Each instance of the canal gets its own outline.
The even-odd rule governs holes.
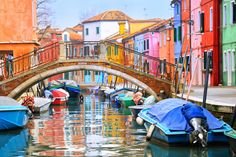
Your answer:
[[[144,128],[140,126],[133,120],[129,110],[127,109],[116,108],[106,100],[93,95],[85,95],[83,103],[79,103],[77,99],[70,99],[67,105],[52,106],[48,112],[34,117],[28,124],[27,128],[19,130],[9,131],[0,133],[1,138],[0,147],[0,156],[4,156],[8,157],[15,156],[93,156],[127,156],[168,157],[223,157],[232,156],[228,146],[209,147],[204,149],[195,147],[168,147],[146,142],[145,138],[146,132]]]

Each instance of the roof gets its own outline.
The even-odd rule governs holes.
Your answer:
[[[129,21],[134,20],[128,16],[124,13],[120,11],[116,10],[109,10],[111,11],[106,11],[90,18],[82,22],[83,23],[88,23],[98,21]]]
[[[80,31],[83,32],[83,25],[81,24],[77,24],[77,25],[72,28],[72,29],[76,31]]]
[[[173,18],[172,18],[165,20],[161,20],[150,26],[144,28],[131,34],[125,38],[124,39],[124,40],[129,39],[134,36],[138,35],[144,32],[152,31],[156,31],[157,29],[162,27],[166,25],[167,24],[169,24],[169,21],[173,20]]]

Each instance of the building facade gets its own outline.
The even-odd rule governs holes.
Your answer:
[[[222,64],[223,78],[223,85],[228,86],[236,86],[236,61],[235,63],[236,57],[236,51],[235,53],[236,47],[236,37],[235,39],[236,33],[236,5],[235,1],[223,0],[221,8],[223,13],[222,20],[222,26],[221,24],[222,32],[222,58],[223,66]]]

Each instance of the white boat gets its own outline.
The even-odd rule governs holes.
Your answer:
[[[48,109],[52,101],[52,99],[48,98],[38,97],[34,97],[34,113],[39,113],[48,111]]]

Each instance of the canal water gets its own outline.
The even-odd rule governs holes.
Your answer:
[[[146,132],[144,128],[140,126],[133,120],[129,110],[127,109],[116,108],[106,100],[93,95],[85,95],[83,103],[79,103],[77,99],[70,99],[67,105],[51,105],[49,112],[37,116],[29,122],[27,128],[19,130],[0,132],[0,157],[23,156],[88,156],[130,156],[141,157],[143,156],[152,157],[223,157],[232,156],[228,146],[209,147],[205,149],[193,147],[167,147],[146,142],[145,138]]]

